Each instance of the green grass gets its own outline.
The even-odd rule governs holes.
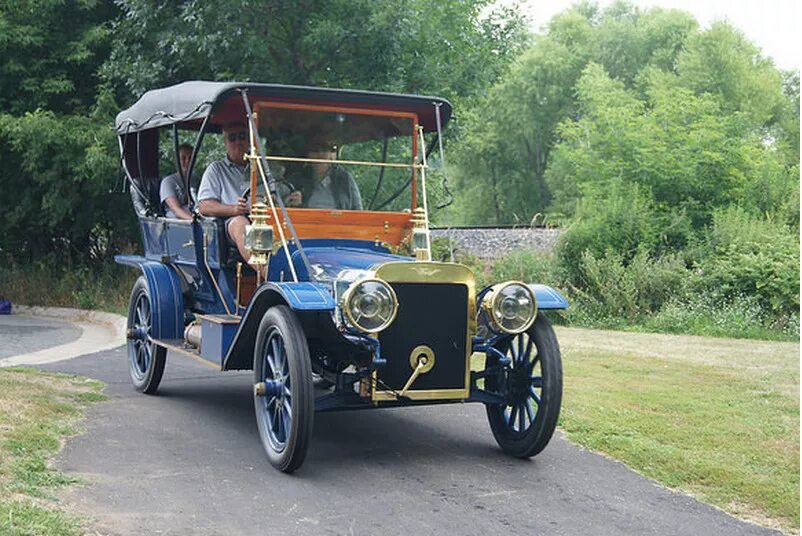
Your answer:
[[[578,329],[560,329],[560,339],[563,350],[565,385],[561,426],[570,440],[618,459],[644,475],[670,487],[685,491],[741,517],[793,532],[798,532],[800,499],[799,460],[799,344],[791,344],[663,336],[659,339],[638,334],[600,334]],[[607,347],[591,348],[593,341],[582,341],[584,335],[611,339]],[[653,338],[647,345],[641,337]]]
[[[105,399],[101,393],[102,383],[74,376],[41,373],[30,369],[0,369],[0,534],[12,536],[70,536],[82,534],[80,520],[58,510],[55,495],[56,490],[77,482],[77,480],[49,467],[47,459],[59,450],[64,437],[78,433],[80,420],[84,410],[91,403]]]

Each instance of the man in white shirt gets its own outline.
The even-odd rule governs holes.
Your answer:
[[[244,123],[232,123],[223,127],[223,136],[227,154],[226,158],[214,162],[206,168],[201,180],[198,195],[200,213],[205,216],[225,218],[226,233],[235,244],[244,260],[249,261],[251,253],[245,246],[245,229],[248,224],[249,205],[243,195],[249,185],[245,155],[249,149],[248,130]]]

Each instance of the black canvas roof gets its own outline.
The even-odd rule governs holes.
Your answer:
[[[211,114],[210,123],[213,129],[231,121],[244,118],[244,109],[240,91],[246,90],[252,104],[261,101],[300,103],[314,105],[340,105],[353,107],[414,113],[418,115],[419,121],[426,131],[436,130],[435,104],[439,104],[442,126],[451,118],[452,108],[448,101],[438,97],[287,85],[252,83],[196,81],[189,81],[172,86],[146,92],[134,105],[118,114],[115,123],[116,132],[120,135],[176,124],[188,127],[196,127],[205,118]]]

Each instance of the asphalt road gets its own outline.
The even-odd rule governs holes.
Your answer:
[[[648,481],[617,462],[579,448],[556,436],[545,451],[529,462],[504,456],[495,445],[481,405],[459,405],[323,414],[316,415],[314,439],[304,466],[292,476],[272,470],[262,450],[254,422],[250,373],[222,373],[186,357],[170,355],[159,396],[140,395],[130,386],[123,347],[40,367],[90,376],[105,381],[110,399],[89,409],[86,434],[70,439],[55,464],[62,470],[83,477],[88,485],[71,490],[64,499],[69,508],[90,516],[97,533],[113,535],[169,534],[176,535],[348,534],[379,535],[411,534],[508,535],[753,535],[778,534],[732,518],[723,512]]]
[[[81,335],[81,329],[66,321],[46,318],[17,315],[0,315],[0,359],[24,353],[28,353],[63,344],[73,341]]]

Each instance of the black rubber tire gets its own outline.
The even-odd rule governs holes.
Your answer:
[[[146,394],[155,394],[162,379],[166,361],[166,348],[158,346],[154,343],[130,338],[127,343],[129,370],[132,382],[136,390]],[[132,289],[127,320],[127,328],[143,327],[149,336],[152,329],[152,302],[145,276],[140,276],[136,281]]]
[[[519,458],[528,458],[536,455],[546,447],[552,437],[558,421],[562,396],[562,369],[560,349],[554,332],[548,320],[542,313],[538,313],[535,323],[525,334],[533,341],[533,347],[536,351],[536,363],[530,377],[538,369],[537,360],[540,364],[539,370],[542,381],[539,396],[540,402],[534,408],[534,420],[522,430],[515,430],[515,423],[510,424],[506,412],[510,407],[510,421],[517,421],[512,409],[512,404],[487,404],[486,409],[490,426],[495,439],[504,452]],[[497,346],[504,353],[508,355],[511,344],[516,343],[521,335],[509,337]],[[486,388],[491,391],[495,390],[501,380],[497,377],[487,377]],[[488,366],[496,364],[498,360],[488,357]],[[531,403],[527,397],[526,403]]]
[[[259,435],[270,463],[277,469],[286,473],[294,472],[301,466],[306,456],[313,432],[314,414],[314,389],[310,356],[307,342],[301,325],[295,314],[287,306],[279,305],[271,308],[265,313],[259,325],[254,352],[254,383],[259,383],[276,376],[267,360],[266,351],[273,355],[273,350],[266,347],[274,337],[280,337],[283,344],[289,380],[289,395],[291,407],[288,427],[284,423],[284,442],[276,437],[277,433],[272,425],[270,413],[276,404],[285,402],[273,397],[273,407],[270,403],[271,397],[254,394],[254,404]]]

